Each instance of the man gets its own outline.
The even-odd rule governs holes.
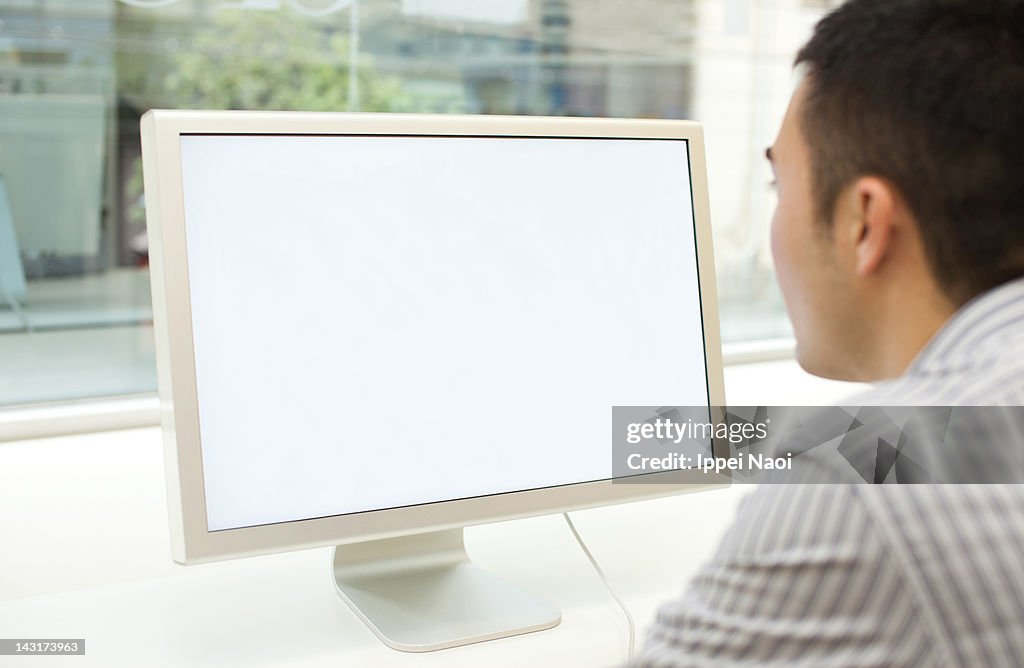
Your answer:
[[[796,60],[806,71],[769,153],[780,197],[772,226],[772,244],[780,283],[797,338],[799,363],[810,373],[834,379],[880,382],[858,405],[1020,405],[1024,397],[1024,0],[850,0],[822,21]],[[1017,485],[762,485],[748,498],[712,561],[699,573],[683,597],[663,607],[638,662],[642,665],[785,666],[1024,666],[1024,487]],[[1004,464],[1014,480],[1024,482],[1023,442]]]

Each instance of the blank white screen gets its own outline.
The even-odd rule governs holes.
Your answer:
[[[706,405],[708,397],[686,141],[676,140],[522,138],[189,135],[181,138],[188,262],[208,529],[215,530],[311,518],[611,478],[611,406],[616,405]]]

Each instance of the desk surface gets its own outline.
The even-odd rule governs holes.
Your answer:
[[[552,601],[564,611],[561,625],[552,630],[429,654],[404,654],[384,647],[334,593],[329,571],[330,549],[326,548],[187,567],[177,566],[170,559],[159,430],[138,430],[0,444],[0,638],[86,638],[85,657],[0,657],[0,665],[193,666],[258,665],[321,666],[559,665],[613,665],[625,659],[626,624],[558,515],[534,518],[467,529],[467,547],[475,562]],[[688,577],[709,555],[746,489],[735,488],[574,513],[578,527],[642,629],[651,621],[658,603],[678,593]]]

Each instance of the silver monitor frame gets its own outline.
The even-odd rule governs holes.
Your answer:
[[[173,558],[180,563],[195,563],[298,549],[392,538],[418,533],[444,531],[477,524],[658,497],[724,486],[698,474],[689,484],[614,484],[611,479],[337,516],[208,532],[204,489],[186,249],[181,148],[182,134],[291,135],[414,135],[685,139],[688,146],[710,405],[724,406],[723,375],[703,133],[700,124],[686,121],[484,116],[236,111],[153,111],[146,112],[141,122],[156,348]]]

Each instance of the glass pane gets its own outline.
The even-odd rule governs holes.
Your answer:
[[[762,148],[771,142],[794,80],[789,63],[827,3],[808,0],[188,0],[0,0],[0,406],[153,391],[155,384],[138,120],[149,108],[276,109],[525,114],[697,119],[705,122],[724,339],[736,341],[786,336],[790,332],[772,275],[766,229],[773,202]]]

